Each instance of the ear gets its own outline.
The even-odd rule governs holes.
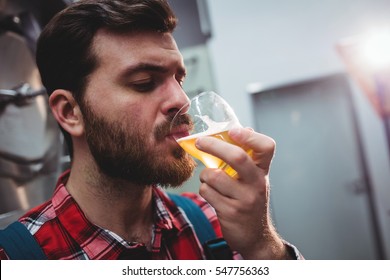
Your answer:
[[[71,92],[66,90],[58,89],[51,94],[49,98],[49,104],[51,108],[53,114],[58,123],[60,124],[63,129],[73,136],[81,136],[84,132],[84,125],[81,111],[79,106],[75,100]]]

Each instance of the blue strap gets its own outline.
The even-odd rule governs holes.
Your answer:
[[[189,198],[175,194],[169,193],[168,195],[173,202],[185,212],[188,218],[191,222],[198,238],[200,242],[203,246],[207,259],[216,259],[223,260],[232,259],[232,253],[226,241],[222,238],[217,238],[214,230],[206,216],[198,205]]]
[[[45,255],[35,239],[31,234],[29,230],[20,222],[16,221],[11,224],[5,229],[0,231],[0,246],[5,250],[7,254],[10,259],[19,260],[38,260],[47,259],[46,255]]]
[[[175,194],[170,193],[169,196],[174,203],[178,206],[181,207],[186,214],[188,218],[191,222],[193,226],[197,236],[202,245],[209,241],[216,238],[215,232],[206,216],[197,204],[187,197],[182,196]]]

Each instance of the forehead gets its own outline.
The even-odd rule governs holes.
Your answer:
[[[112,67],[118,71],[139,63],[148,63],[165,65],[166,64],[183,64],[183,60],[172,34],[168,33],[153,32],[149,31],[143,32],[117,33],[110,32],[104,29],[98,31],[94,38],[92,46],[93,52],[97,58],[98,62],[98,68],[103,66],[108,67]]]

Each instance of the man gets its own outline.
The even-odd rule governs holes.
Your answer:
[[[185,214],[169,198],[161,186],[179,186],[192,175],[195,163],[176,143],[170,129],[170,119],[189,100],[181,87],[186,74],[183,59],[171,34],[177,21],[165,0],[87,0],[77,2],[58,14],[43,30],[37,46],[37,62],[43,82],[50,96],[49,101],[53,114],[64,133],[72,157],[71,169],[62,175],[51,200],[27,213],[20,221],[27,227],[41,246],[48,259],[203,259],[205,254]],[[197,140],[197,147],[226,161],[239,173],[239,179],[233,179],[220,170],[206,168],[200,175],[200,195],[187,195],[199,205],[209,219],[218,237],[223,236],[235,254],[234,258],[255,259],[286,259],[299,257],[299,253],[280,238],[272,224],[269,211],[269,187],[268,176],[275,145],[273,140],[250,129],[230,130],[230,136],[239,143],[253,149],[253,156],[249,157],[241,148],[209,137]],[[5,252],[0,252],[3,258],[7,258]]]

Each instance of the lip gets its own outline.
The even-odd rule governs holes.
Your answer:
[[[166,136],[173,138],[175,140],[185,137],[190,135],[189,131],[189,127],[186,125],[180,125],[180,126],[173,128],[172,129],[169,135]]]

